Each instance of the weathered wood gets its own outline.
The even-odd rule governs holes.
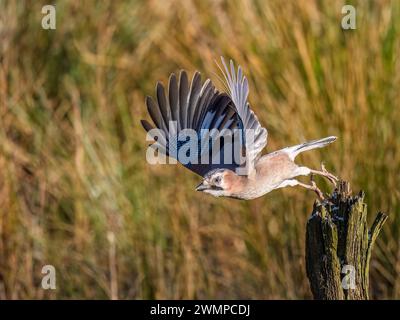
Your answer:
[[[353,197],[348,183],[342,181],[330,197],[322,202],[315,202],[312,214],[307,223],[306,240],[306,267],[312,293],[315,299],[340,300],[361,300],[368,299],[369,275],[369,263],[374,243],[388,215],[379,212],[370,230],[367,223],[367,207],[364,201],[364,193],[362,192]]]

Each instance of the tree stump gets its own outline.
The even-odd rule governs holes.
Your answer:
[[[306,240],[306,270],[314,299],[335,300],[365,300],[369,298],[368,292],[369,282],[369,263],[374,243],[388,215],[379,212],[370,230],[367,224],[367,207],[364,201],[364,193],[362,192],[355,196],[351,194],[349,183],[341,181],[338,187],[329,198],[321,202],[315,202],[312,214],[307,223]]]

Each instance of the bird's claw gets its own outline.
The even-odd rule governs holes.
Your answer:
[[[317,196],[322,200],[325,200],[323,193],[317,186],[315,182],[315,181],[312,180],[311,182],[312,190],[316,192]]]
[[[337,182],[339,179],[335,176],[326,170],[324,163],[321,163],[321,169],[323,173],[324,173],[326,178],[336,187],[337,186]]]

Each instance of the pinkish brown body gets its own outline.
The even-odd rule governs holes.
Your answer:
[[[312,171],[306,167],[302,167],[295,164],[288,153],[284,150],[280,150],[260,157],[255,166],[255,173],[251,176],[241,176],[230,170],[223,170],[222,175],[222,186],[225,191],[220,194],[218,192],[207,192],[205,189],[204,192],[212,194],[216,196],[227,196],[247,200],[257,198],[273,190],[287,186],[292,186],[297,185],[296,180],[293,180],[294,177],[301,175],[308,175]]]

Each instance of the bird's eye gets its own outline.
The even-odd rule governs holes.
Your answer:
[[[214,184],[216,185],[220,185],[221,181],[221,176],[217,176],[214,180]]]

